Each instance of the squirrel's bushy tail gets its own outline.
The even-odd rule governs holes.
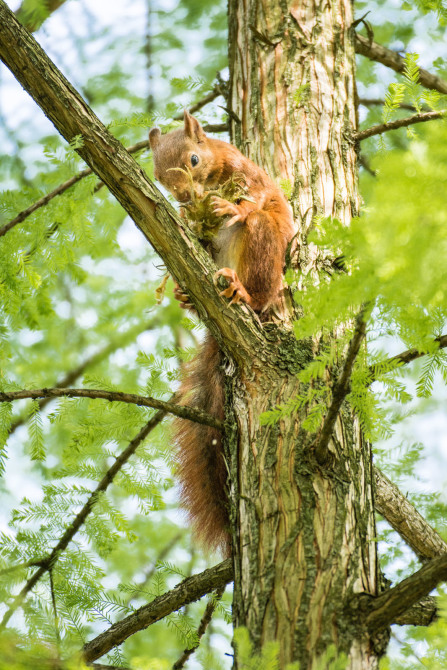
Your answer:
[[[176,459],[181,490],[181,504],[186,509],[196,535],[209,548],[221,548],[225,554],[229,555],[229,522],[226,491],[227,471],[223,453],[221,434],[217,429],[184,419],[175,419],[174,425],[177,450]],[[222,375],[220,369],[220,354],[217,343],[208,332],[198,355],[186,365],[183,374],[183,381],[179,391],[181,404],[197,407],[222,420],[224,416],[224,392]]]

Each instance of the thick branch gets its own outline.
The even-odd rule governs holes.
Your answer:
[[[122,402],[148,407],[171,413],[179,417],[214,427],[218,429],[222,429],[223,425],[221,421],[201,410],[195,408],[182,406],[168,401],[163,401],[155,398],[142,396],[116,391],[86,389],[56,388],[42,388],[44,389],[27,390],[27,389],[11,392],[0,392],[0,402],[5,402],[28,398],[36,399],[40,398],[73,397],[96,399],[104,399],[109,401]]]
[[[447,580],[447,554],[432,560],[415,573],[378,597],[372,599],[368,597],[367,613],[365,622],[370,631],[377,631],[386,627],[392,623],[418,601],[429,593],[441,582]]]
[[[397,486],[388,479],[378,468],[374,468],[375,484],[375,508],[401,536],[404,540],[421,560],[431,559],[447,553],[447,544],[427,522],[400,491]]]
[[[27,595],[34,587],[45,573],[52,568],[59,556],[66,548],[81,527],[92,510],[100,494],[107,490],[117,474],[152,430],[160,423],[166,414],[166,411],[159,411],[152,417],[138,434],[129,444],[111,466],[76,517],[64,533],[62,537],[46,558],[42,560],[38,569],[26,583],[6,612],[0,624],[0,630],[6,626],[14,612],[20,607]]]
[[[356,133],[352,136],[354,141],[361,141],[370,137],[390,131],[416,124],[426,122],[443,118],[447,114],[447,110],[442,110],[438,112],[434,111],[416,114],[408,117],[377,125]]]
[[[170,272],[190,297],[200,316],[224,349],[238,361],[252,360],[252,352],[257,351],[268,358],[271,354],[260,324],[247,307],[229,306],[227,301],[218,295],[212,279],[215,265],[185,223],[147,177],[141,168],[100,122],[79,95],[57,69],[30,34],[23,29],[3,0],[0,0],[0,57],[68,142],[81,135],[83,144],[77,151],[115,196],[162,258]]]
[[[438,617],[437,599],[431,596],[427,596],[412,606],[392,621],[393,624],[402,625],[427,626],[434,622]]]
[[[171,613],[190,603],[195,601],[214,590],[221,588],[233,580],[233,570],[232,559],[226,559],[225,561],[199,574],[187,578],[170,591],[156,598],[151,602],[124,619],[114,624],[107,630],[85,645],[83,651],[83,658],[87,663],[98,659],[113,648],[121,644],[130,636],[142,630]]]
[[[316,457],[319,462],[324,462],[327,457],[327,447],[341,406],[345,398],[349,391],[351,373],[362,342],[366,332],[366,323],[364,319],[364,310],[362,310],[356,320],[356,325],[353,336],[349,344],[345,360],[339,377],[332,390],[332,401],[325,418],[315,449],[315,453]]]
[[[405,69],[405,60],[397,53],[360,35],[356,35],[355,42],[355,47],[356,53],[360,54],[389,67],[399,73],[403,73]],[[419,81],[423,87],[436,90],[443,94],[447,94],[447,82],[435,75],[420,67],[419,72]]]

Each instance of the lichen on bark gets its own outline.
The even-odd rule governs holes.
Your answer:
[[[257,351],[249,365],[239,367],[230,387],[230,403],[238,428],[238,444],[229,455],[233,477],[232,505],[237,506],[234,533],[235,555],[234,623],[248,627],[255,649],[274,639],[280,643],[280,667],[299,660],[301,670],[315,668],[331,646],[348,657],[349,668],[369,670],[377,667],[380,650],[375,649],[371,635],[352,623],[348,607],[354,593],[378,593],[372,472],[370,446],[362,437],[358,420],[345,402],[337,418],[329,444],[331,458],[325,466],[318,464],[312,449],[313,437],[301,427],[310,408],[305,406],[292,414],[284,413],[276,425],[260,425],[259,416],[304,391],[296,373],[318,352],[318,337],[313,344],[306,341],[285,349],[296,364],[283,366],[271,358],[257,365]],[[355,93],[355,67],[351,1],[333,0],[323,4],[308,0],[293,1],[249,0],[245,3],[229,0],[230,113],[232,136],[238,147],[276,179],[290,184],[291,204],[299,227],[298,244],[300,255],[317,268],[318,253],[306,252],[306,238],[316,215],[336,217],[347,226],[358,210],[356,151],[349,137],[356,130]],[[323,383],[330,388],[335,379],[329,373]]]

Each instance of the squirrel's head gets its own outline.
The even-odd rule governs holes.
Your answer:
[[[212,181],[212,176],[215,171],[215,160],[209,144],[209,140],[198,120],[192,116],[185,110],[183,127],[162,135],[159,128],[152,128],[149,133],[149,141],[153,156],[155,178],[180,202],[186,202],[191,199],[191,187],[187,172],[191,174],[197,195],[202,195],[205,187],[213,186]],[[176,169],[172,168],[180,168],[184,171]]]

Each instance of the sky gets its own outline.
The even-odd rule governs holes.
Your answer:
[[[101,39],[92,41],[81,56],[76,47],[76,36],[83,36],[88,28],[86,21],[93,22],[99,31],[109,34],[111,30],[117,40],[138,39],[142,42],[146,29],[145,19],[146,7],[144,0],[96,0],[89,2],[85,0],[69,0],[63,8],[50,17],[36,35],[39,42],[75,86],[80,88],[87,68],[90,76],[103,73],[110,65],[110,55],[101,49],[105,42]],[[414,400],[414,406],[426,405],[422,420],[420,415],[410,416],[402,423],[391,440],[377,446],[381,449],[397,448],[402,441],[423,443],[427,448],[427,457],[422,461],[419,473],[420,481],[407,484],[420,492],[441,491],[443,500],[447,502],[447,390],[439,377],[436,383],[435,400],[429,401]],[[53,127],[5,68],[0,67],[0,116],[4,120],[0,125],[0,141],[13,152],[14,148],[10,131],[19,130],[22,139],[27,145],[24,155],[30,166],[28,177],[33,177],[32,161],[44,158],[41,145],[36,139],[36,127],[41,136],[53,132]],[[21,455],[20,445],[25,427],[17,432],[9,450],[11,459],[8,469],[8,486],[11,492],[11,505],[14,501],[13,492],[27,491],[28,497],[41,496],[40,484],[35,472]],[[130,220],[126,220],[118,237],[123,249],[137,261],[143,244],[142,236]],[[135,92],[143,96],[147,94],[146,76],[140,76],[139,71],[145,73],[144,57],[139,63],[128,63],[130,70],[136,72],[129,84]],[[175,63],[176,76],[193,71],[201,56],[200,49],[192,43],[182,64]],[[432,42],[432,50],[422,51],[421,64],[426,65],[438,55],[445,55],[445,45]],[[391,356],[401,351],[401,345],[389,339],[386,345]],[[173,0],[160,0],[158,4],[166,10],[174,9],[177,3]],[[420,19],[421,35],[430,30],[430,18]],[[150,334],[138,342],[140,347],[151,348]],[[7,530],[5,514],[0,509],[0,530]],[[391,0],[389,13],[396,12],[402,3]],[[410,48],[421,52],[422,42],[415,40]],[[116,274],[116,267],[112,266],[100,269],[105,273]],[[368,90],[369,98],[380,95],[380,90]],[[153,83],[155,92],[164,83],[155,79]],[[84,314],[85,324],[95,317],[91,314]],[[382,17],[374,16],[374,22],[389,18],[385,13]],[[394,75],[388,72],[384,78],[393,81]],[[123,63],[129,57],[123,49]],[[19,3],[10,3],[11,8],[15,9]],[[87,19],[84,10],[87,6],[89,15]],[[136,261],[136,273],[140,269]],[[360,87],[360,96],[365,93]]]

